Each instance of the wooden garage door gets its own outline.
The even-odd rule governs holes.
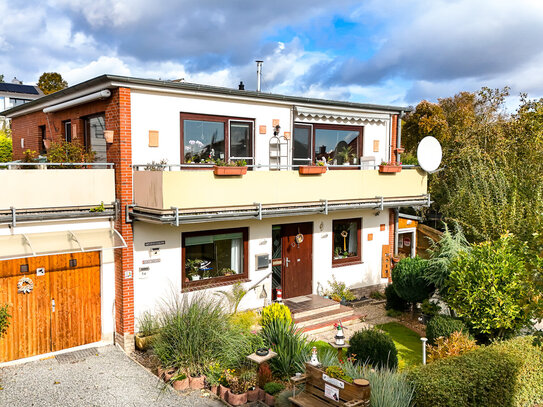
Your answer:
[[[100,252],[92,252],[38,257],[4,261],[0,261],[0,304],[9,304],[9,312],[12,316],[11,323],[6,335],[0,341],[0,362],[13,360],[99,341],[101,337],[100,278]],[[33,282],[33,290],[29,293],[18,293],[18,282],[25,276]],[[37,268],[44,268],[46,272],[42,275],[37,274]],[[28,272],[20,271],[23,265],[28,265]]]

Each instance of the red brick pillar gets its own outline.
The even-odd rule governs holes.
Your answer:
[[[129,353],[134,349],[134,310],[133,257],[133,233],[131,224],[126,223],[126,205],[132,203],[132,181],[131,118],[131,99],[130,88],[119,88],[113,92],[112,99],[105,112],[106,130],[114,130],[114,141],[107,149],[108,162],[115,162],[115,178],[116,198],[120,201],[120,216],[115,222],[115,227],[126,241],[127,247],[123,249],[115,249],[115,341]]]

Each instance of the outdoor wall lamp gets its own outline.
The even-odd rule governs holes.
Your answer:
[[[279,134],[281,128],[280,125],[276,125],[274,128],[274,136],[280,135]]]

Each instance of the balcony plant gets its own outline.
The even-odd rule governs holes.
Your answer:
[[[349,146],[347,146],[337,153],[337,157],[341,159],[343,165],[349,165],[350,161],[353,156],[352,148]]]
[[[216,176],[236,176],[245,175],[247,172],[247,165],[245,160],[233,161],[226,162],[222,160],[217,160],[214,167],[213,171]]]
[[[322,174],[326,172],[327,168],[324,161],[318,160],[317,160],[315,165],[299,166],[299,174],[302,175],[315,175]]]
[[[380,165],[379,166],[379,172],[382,173],[395,173],[400,172],[402,168],[402,164],[401,162],[397,163],[389,162],[382,161]]]

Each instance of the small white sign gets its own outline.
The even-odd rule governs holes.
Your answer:
[[[133,274],[132,270],[128,270],[126,271],[125,272],[125,279],[128,279],[132,278]]]
[[[328,384],[325,384],[325,390],[324,395],[329,398],[335,401],[339,402],[339,389]]]
[[[338,380],[334,378],[332,378],[325,374],[323,374],[322,377],[324,381],[342,389],[344,388],[344,383],[340,380]]]
[[[41,267],[43,268],[37,268],[36,271],[36,275],[39,276],[44,276],[45,274],[45,268]]]
[[[150,269],[149,267],[140,267],[139,270],[139,278],[142,279],[146,279],[148,277],[148,273]]]

